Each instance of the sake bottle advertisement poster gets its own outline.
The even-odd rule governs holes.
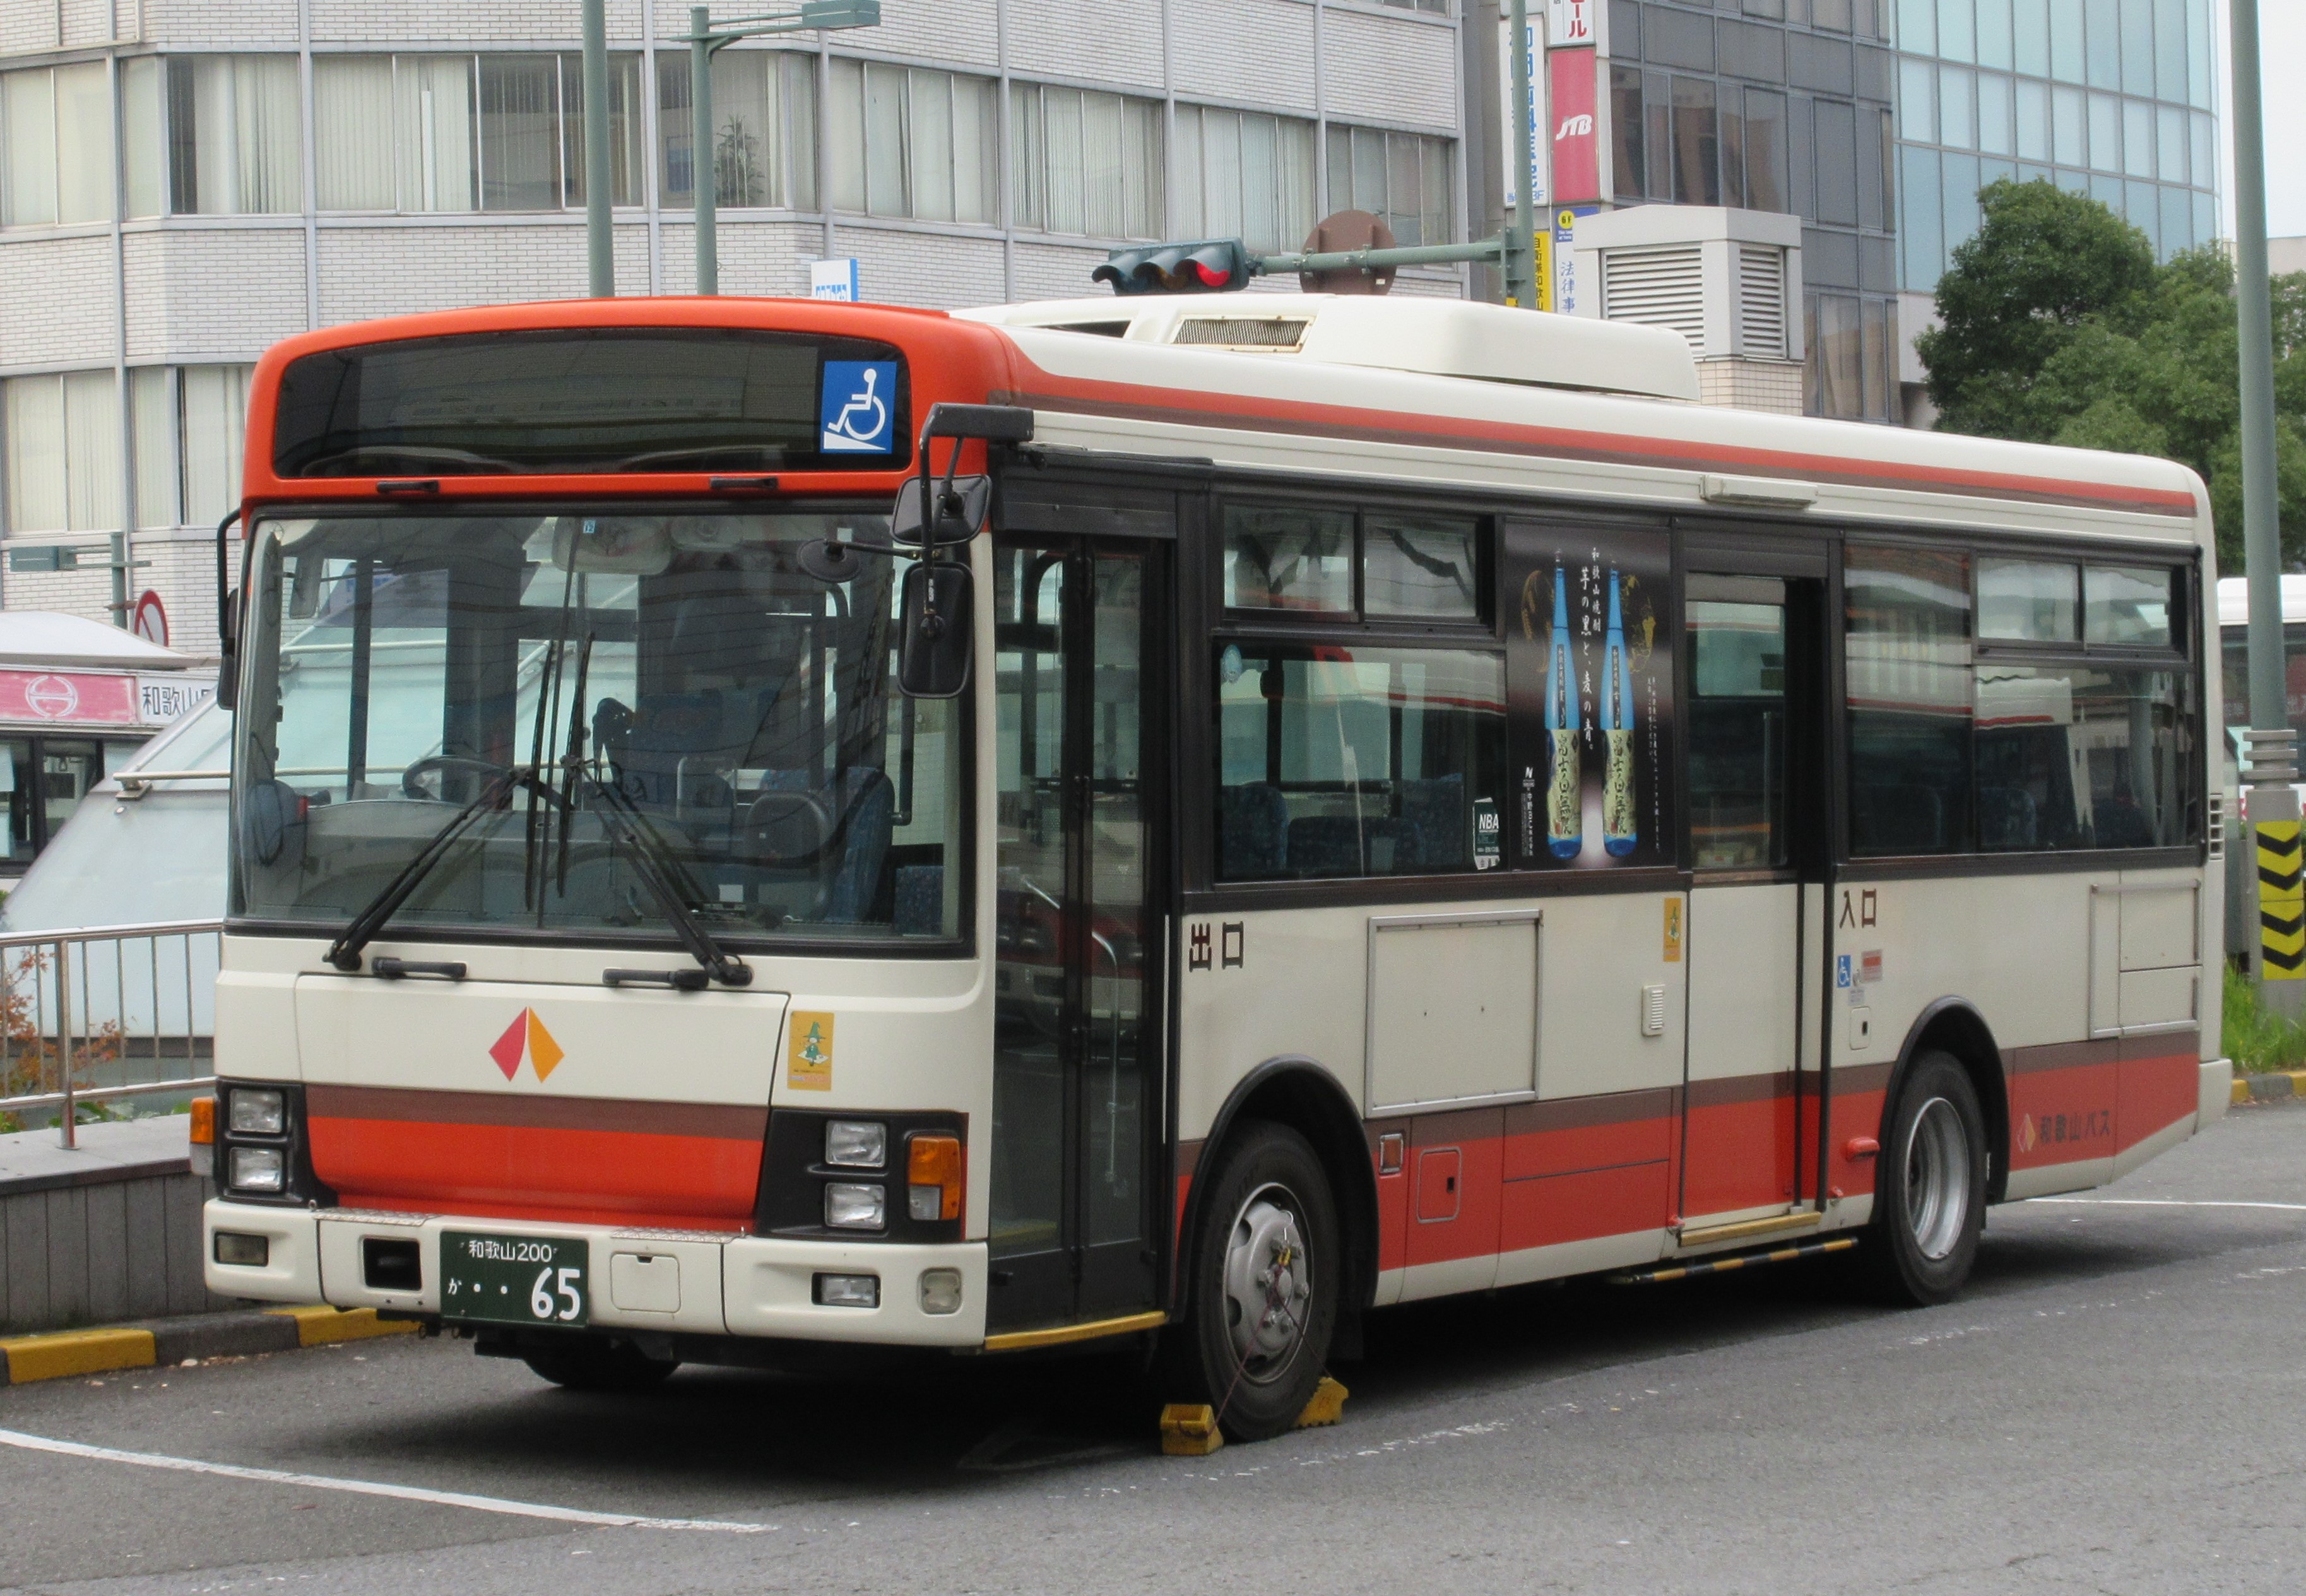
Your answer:
[[[1507,525],[1502,550],[1509,695],[1513,702],[1516,853],[1520,867],[1582,869],[1671,866],[1677,859],[1670,779],[1674,765],[1674,639],[1670,622],[1670,540],[1664,533]]]

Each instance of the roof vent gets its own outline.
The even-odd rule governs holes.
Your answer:
[[[1225,348],[1240,351],[1296,352],[1302,346],[1307,320],[1274,318],[1234,317],[1189,317],[1179,323],[1173,341],[1177,344]]]
[[[1786,282],[1786,257],[1784,250],[1773,246],[1742,243],[1737,247],[1737,280],[1735,287],[1740,354],[1749,358],[1776,360],[1788,359],[1789,349]]]

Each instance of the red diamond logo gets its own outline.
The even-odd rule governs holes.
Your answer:
[[[508,1082],[513,1079],[520,1064],[526,1044],[528,1014],[525,1009],[512,1022],[488,1051]]]

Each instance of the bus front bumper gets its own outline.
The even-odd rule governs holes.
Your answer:
[[[582,1242],[589,1261],[585,1323],[597,1327],[965,1349],[983,1344],[987,1253],[982,1242],[933,1245],[803,1240],[346,1210],[309,1210],[235,1203],[219,1198],[204,1205],[202,1234],[206,1284],[219,1295],[431,1315],[441,1314],[440,1239],[444,1232]],[[416,1290],[379,1289],[369,1284],[372,1243],[415,1243],[419,1272]],[[863,1308],[821,1302],[820,1276],[870,1276],[878,1282],[877,1305]],[[961,1282],[957,1310],[932,1312],[950,1300],[952,1274]]]

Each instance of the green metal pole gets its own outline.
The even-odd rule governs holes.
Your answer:
[[[691,8],[690,61],[693,121],[692,179],[695,206],[696,294],[706,295],[718,294],[717,251],[717,171],[713,151],[713,114],[710,76],[712,48],[708,7],[696,6]]]
[[[2258,0],[2231,0],[2233,98],[2232,115],[2235,158],[2236,245],[2246,567],[2249,593],[2250,723],[2257,730],[2277,730],[2288,727],[2282,651],[2281,551],[2275,445],[2272,340],[2269,299]]]
[[[1525,308],[1541,308],[1534,250],[1534,220],[1531,179],[1534,156],[1533,139],[1533,107],[1526,0],[1509,0],[1509,23],[1512,65],[1516,203],[1507,225],[1507,292],[1511,302]]]
[[[604,0],[584,0],[582,87],[585,115],[585,156],[589,289],[593,297],[615,296],[611,201],[610,112]]]

